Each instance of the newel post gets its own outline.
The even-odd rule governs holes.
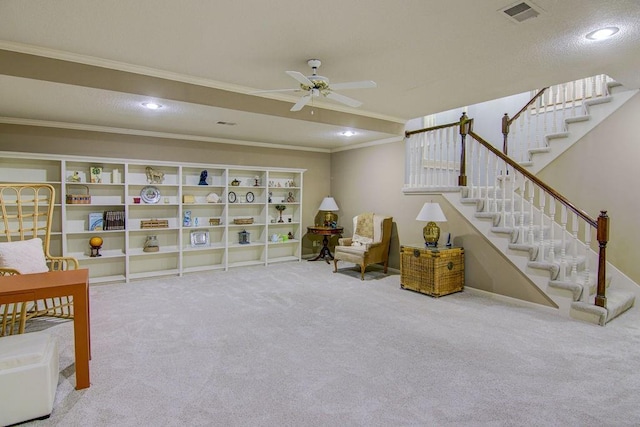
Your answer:
[[[597,293],[595,299],[595,304],[606,309],[606,246],[608,242],[609,234],[609,218],[607,215],[607,211],[601,211],[597,221],[597,239],[599,243],[599,253],[597,287]]]
[[[503,154],[508,155],[508,145],[509,123],[509,117],[507,113],[506,112],[502,118],[502,122],[503,144]]]
[[[469,131],[470,127],[470,121],[467,116],[465,111],[463,112],[460,121],[460,130],[459,130],[461,137],[461,153],[460,170],[460,174],[458,180],[458,186],[467,186],[466,165],[466,137]]]

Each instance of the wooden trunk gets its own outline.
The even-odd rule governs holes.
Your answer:
[[[401,250],[401,287],[429,295],[434,297],[438,297],[456,292],[462,291],[464,287],[464,248],[435,248],[422,245],[402,245]]]

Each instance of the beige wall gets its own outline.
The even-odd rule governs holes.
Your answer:
[[[640,207],[637,185],[640,181],[640,169],[638,162],[640,158],[640,134],[636,126],[640,112],[640,94],[637,94],[618,110],[586,135],[576,144],[538,174],[542,179],[551,185],[595,219],[601,210],[607,210],[610,218],[610,236],[607,248],[607,259],[635,282],[640,284],[640,267],[638,245],[640,241],[640,223],[637,218]]]
[[[467,286],[523,300],[545,305],[554,304],[547,298],[480,234],[440,195],[405,195],[402,191],[404,180],[404,142],[394,143],[335,153],[331,157],[331,191],[340,209],[339,224],[344,226],[346,235],[353,233],[351,218],[361,212],[372,212],[394,216],[394,222],[390,258],[390,267],[399,269],[399,249],[401,244],[423,244],[422,229],[425,224],[415,219],[423,204],[428,201],[439,202],[448,221],[440,224],[442,234],[451,233],[454,245],[465,247],[465,281]]]
[[[303,229],[314,224],[314,218],[321,201],[330,192],[330,155],[326,153],[274,149],[173,139],[120,135],[115,134],[0,124],[0,151],[9,151],[118,158],[219,164],[232,165],[301,168],[307,170],[304,175],[303,198]],[[313,247],[306,237],[303,241],[303,254],[318,249]]]

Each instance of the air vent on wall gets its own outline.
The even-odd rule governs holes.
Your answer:
[[[537,17],[541,14],[541,9],[534,5],[530,2],[520,2],[506,7],[500,10],[500,11],[504,13],[504,16],[513,21],[517,23],[520,23],[528,19]]]
[[[237,124],[233,122],[222,121],[218,121],[216,124],[221,125],[234,126]]]

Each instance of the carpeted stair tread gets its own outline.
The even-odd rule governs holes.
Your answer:
[[[553,288],[565,290],[569,291],[572,293],[574,301],[578,301],[583,291],[583,285],[569,281],[553,280],[549,280],[549,286]]]
[[[571,123],[575,123],[580,122],[587,121],[591,119],[591,116],[589,115],[581,115],[577,116],[571,117],[565,119],[565,122],[569,124]]]
[[[572,303],[570,308],[573,310],[580,311],[597,316],[599,325],[603,325],[612,320],[632,307],[635,302],[635,295],[631,293],[617,290],[615,289],[609,289],[606,294],[606,309],[595,305],[591,302],[585,302],[577,301]]]
[[[566,138],[569,136],[569,132],[565,131],[561,132],[557,132],[548,134],[544,137],[548,140],[555,139]],[[531,149],[530,152],[536,149]]]

